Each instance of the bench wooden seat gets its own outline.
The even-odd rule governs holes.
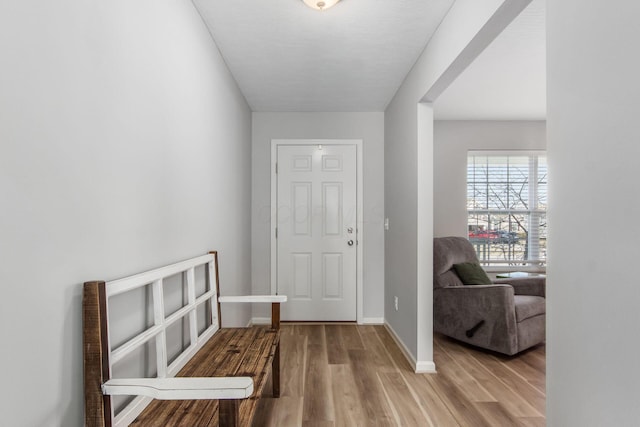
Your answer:
[[[176,376],[195,377],[225,377],[230,376],[251,377],[254,381],[253,397],[239,401],[238,412],[240,416],[236,425],[245,426],[251,425],[250,417],[255,411],[255,407],[268,379],[271,366],[279,340],[279,331],[264,327],[254,327],[250,328],[225,328],[216,333]],[[137,418],[131,425],[136,426],[156,425],[161,426],[218,426],[218,417],[202,419],[202,415],[213,410],[217,414],[218,409],[212,408],[210,401],[204,400],[193,401],[181,400],[166,401],[154,400]],[[229,408],[222,408],[220,425],[234,425],[233,415],[234,409],[231,403]],[[221,401],[223,405],[237,401],[227,400]]]
[[[250,426],[260,397],[271,373],[274,397],[278,397],[280,371],[279,360],[280,318],[279,301],[287,301],[285,296],[218,297],[217,253],[213,252],[209,255],[113,282],[85,282],[83,300],[85,391],[85,425],[90,426],[132,425],[137,426]],[[108,302],[110,297],[149,285],[153,287],[154,311],[154,325],[112,350],[109,342],[109,317]],[[272,325],[246,328],[220,328],[220,302],[272,302]],[[158,374],[156,378],[121,378],[112,375],[115,362],[119,361],[152,338],[156,339]],[[162,278],[176,275],[184,272],[189,298],[188,303],[175,313],[168,316],[164,311]],[[189,329],[191,344],[171,363],[167,362],[167,327],[177,319],[189,318],[193,327]],[[201,265],[207,266],[207,287],[204,294],[196,297],[194,287],[194,269]],[[138,395],[115,415],[112,399],[116,395]],[[210,325],[203,332],[196,329],[196,309],[207,309],[207,315]]]

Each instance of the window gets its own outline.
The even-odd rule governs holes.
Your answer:
[[[546,263],[547,224],[546,220],[547,200],[547,169],[546,154],[542,152],[512,152],[470,151],[468,155],[467,180],[467,200],[469,240],[474,246],[480,262],[485,265],[513,266]]]

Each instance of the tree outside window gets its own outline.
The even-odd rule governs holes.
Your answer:
[[[546,260],[547,225],[546,221],[547,199],[547,167],[546,154],[542,152],[501,152],[477,151],[468,154],[467,183],[468,236],[476,251],[480,262],[486,265],[517,265],[544,264]]]

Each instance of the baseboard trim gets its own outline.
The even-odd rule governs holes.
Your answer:
[[[363,317],[361,324],[366,325],[384,325],[385,321],[383,317],[365,317],[364,319]]]
[[[416,361],[416,360],[403,342],[395,331],[387,321],[383,324],[390,334],[413,369],[415,373],[436,373],[436,367],[434,361]]]
[[[434,362],[432,361],[418,361],[416,364],[415,368],[415,372],[418,373],[436,373],[436,366]]]

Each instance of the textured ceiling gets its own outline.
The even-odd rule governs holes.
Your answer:
[[[546,116],[546,73],[545,0],[534,0],[454,82],[442,94],[435,103],[435,118],[442,120],[544,120]]]
[[[383,111],[392,98],[454,0],[343,0],[331,9],[321,12],[309,8],[300,0],[194,0],[210,30],[226,62],[253,111]]]

